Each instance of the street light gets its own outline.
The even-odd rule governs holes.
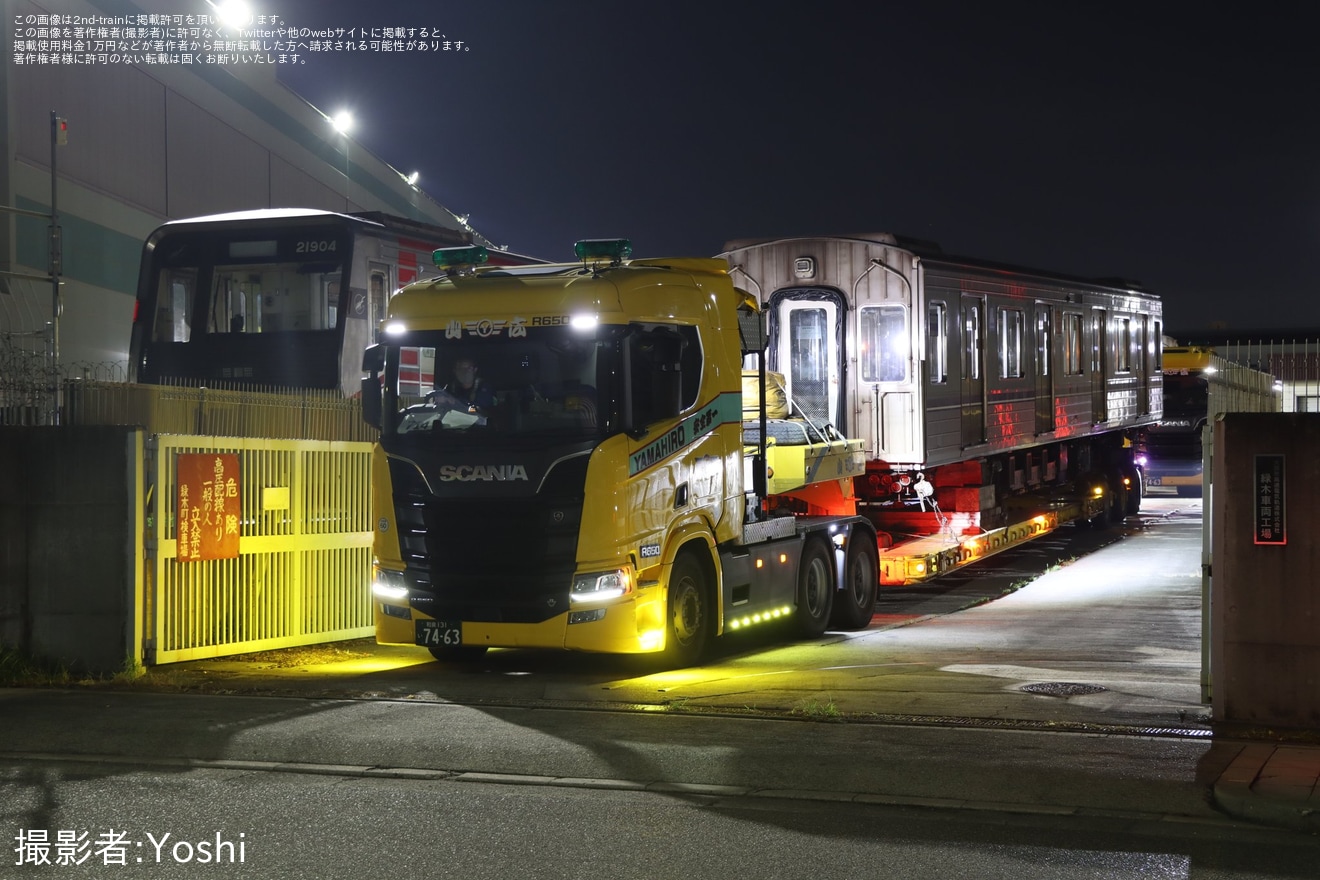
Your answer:
[[[220,20],[222,27],[229,27],[237,30],[250,25],[254,17],[250,7],[244,0],[222,0],[222,2],[211,4]]]

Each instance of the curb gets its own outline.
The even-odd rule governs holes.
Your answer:
[[[1257,790],[1267,767],[1279,754],[1278,745],[1245,745],[1211,788],[1215,805],[1227,815],[1244,820],[1303,832],[1320,834],[1320,810],[1314,806],[1315,799],[1297,795],[1307,790],[1301,788],[1293,792],[1293,796],[1267,794]]]

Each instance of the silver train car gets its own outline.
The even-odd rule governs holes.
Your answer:
[[[865,441],[869,474],[856,487],[863,498],[876,503],[941,501],[943,509],[989,514],[1013,494],[1094,474],[1113,490],[1116,517],[1135,511],[1140,502],[1140,468],[1133,451],[1141,428],[1159,421],[1162,401],[1161,340],[1161,300],[1133,282],[1085,279],[944,254],[938,245],[888,234],[731,241],[724,252],[735,281],[767,305],[770,328],[769,368],[782,374],[797,413]]]

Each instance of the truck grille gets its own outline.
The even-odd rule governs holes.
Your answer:
[[[570,580],[574,571],[585,481],[586,457],[564,461],[544,482],[541,493],[518,499],[447,498],[431,496],[414,466],[391,460],[391,472],[401,545],[416,609],[437,618],[456,617],[470,621],[535,623],[564,612],[568,608]]]

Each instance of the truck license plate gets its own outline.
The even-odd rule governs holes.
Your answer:
[[[462,645],[461,628],[461,623],[430,619],[420,619],[415,622],[415,645],[431,647],[447,647]]]

